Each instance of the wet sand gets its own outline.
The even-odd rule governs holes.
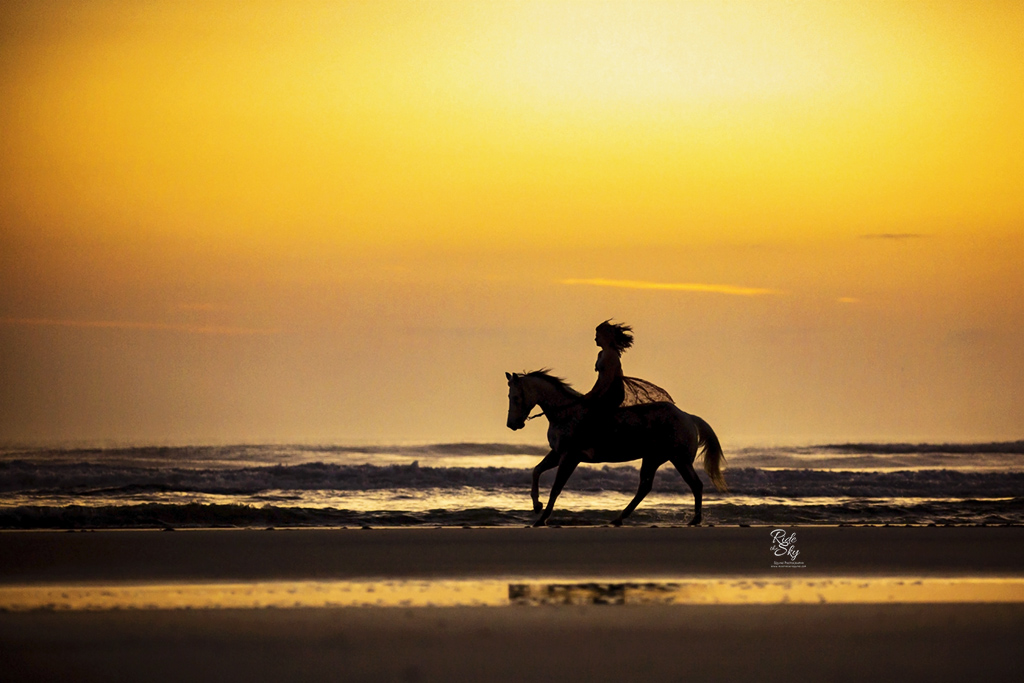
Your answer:
[[[665,607],[463,608],[297,610],[227,610],[0,614],[0,668],[6,681],[446,681],[630,681],[1019,681],[1024,659],[1020,645],[1024,611],[1020,605],[967,605],[905,605]]]
[[[234,530],[50,532],[0,532],[0,584],[101,582],[308,580],[533,577],[616,577],[755,576],[790,571],[793,576],[1024,576],[1024,527],[785,527],[795,535],[802,569],[775,569],[769,534],[774,527],[626,528],[581,528],[455,528]]]
[[[0,612],[0,667],[4,680],[390,681],[533,680],[569,681],[822,680],[1018,680],[1024,661],[1018,638],[1024,630],[1024,602],[991,604],[639,605],[288,609],[211,609]],[[297,530],[116,531],[68,533],[0,532],[0,587],[176,582],[500,579],[504,577],[583,579],[791,578],[850,577],[1024,578],[1024,528],[872,528],[792,527],[803,568],[773,568],[768,528],[652,528]]]

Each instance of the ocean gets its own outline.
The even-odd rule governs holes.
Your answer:
[[[495,526],[523,526],[534,522],[529,492],[532,468],[547,451],[546,447],[493,443],[454,443],[387,446],[287,445],[85,448],[0,448],[0,529],[93,529],[97,528]],[[1019,525],[1024,523],[1024,441],[980,444],[829,444],[793,447],[750,447],[726,452],[725,476],[731,491],[719,494],[705,477],[704,518],[705,525]],[[559,499],[550,522],[555,525],[601,525],[616,516],[634,494],[639,474],[635,465],[584,465],[579,466]],[[676,526],[687,524],[693,513],[693,497],[672,466],[661,468],[652,491],[626,524]],[[543,502],[555,474],[551,471],[541,478]]]

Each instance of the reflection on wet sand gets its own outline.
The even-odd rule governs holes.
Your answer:
[[[783,579],[768,578],[715,579],[645,582],[544,583],[538,582],[509,585],[509,597],[512,604],[545,605],[596,604],[786,604],[902,603],[1024,602],[1024,579],[911,578],[907,577],[877,578],[855,578]]]
[[[191,583],[124,585],[30,586],[0,588],[0,609],[13,610],[47,609],[56,610],[163,609],[221,609],[361,607],[491,606],[508,604],[508,581],[471,580],[399,581],[278,581],[243,583]]]
[[[202,583],[35,586],[8,586],[0,588],[0,611],[50,610],[320,608],[347,607],[452,607],[456,606],[676,604],[683,605],[893,603],[1024,603],[1024,578],[978,578],[850,577],[783,579],[768,577],[735,579],[623,580],[577,581],[541,580],[333,581],[281,581],[246,583]]]

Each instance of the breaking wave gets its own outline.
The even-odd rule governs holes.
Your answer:
[[[536,517],[526,509],[512,510],[495,508],[435,509],[414,512],[386,510],[369,511],[273,506],[188,504],[184,505],[145,504],[133,506],[26,506],[0,509],[0,528],[17,529],[157,528],[256,527],[302,527],[491,526],[530,525]],[[705,506],[705,525],[797,525],[801,524],[856,525],[1017,525],[1024,523],[1024,497],[1005,500],[971,500],[903,505],[891,502],[863,501],[838,506],[826,504],[802,506],[766,503],[753,505],[709,504]],[[691,511],[688,507],[641,506],[630,518],[629,525],[682,525],[689,522]],[[607,525],[619,509],[558,509],[550,522],[554,525],[581,526]]]
[[[322,446],[244,445],[239,446],[0,450],[0,528],[86,528],[223,526],[288,526],[519,525],[534,521],[529,496],[531,469],[547,448],[495,443],[451,443],[403,446]],[[835,444],[810,447],[744,449],[727,455],[729,494],[718,494],[704,475],[706,521],[722,524],[1024,524],[1024,442],[982,444]],[[623,507],[638,484],[638,469],[631,465],[582,465],[571,478],[553,519],[562,524],[603,524]],[[659,470],[652,493],[631,518],[632,524],[686,524],[693,510],[692,493],[670,465]],[[541,477],[542,488],[549,488],[554,476],[552,471]]]

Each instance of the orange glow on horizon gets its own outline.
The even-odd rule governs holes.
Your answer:
[[[1017,348],[1024,331],[1024,4],[1011,2],[606,2],[356,2],[44,3],[17,0],[0,12],[0,438],[313,438],[510,438],[492,418],[504,396],[488,382],[508,368],[555,367],[581,385],[592,377],[592,326],[611,317],[633,324],[638,336],[626,371],[655,381],[730,433],[816,439],[818,434],[961,438],[960,431],[1017,438],[1024,419],[1024,361]],[[451,401],[449,421],[438,421],[429,406]]]

